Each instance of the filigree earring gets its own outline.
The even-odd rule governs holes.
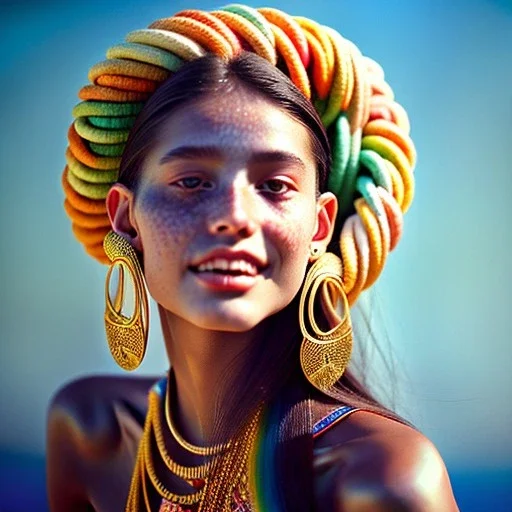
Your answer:
[[[308,381],[317,389],[327,394],[336,382],[343,374],[350,359],[353,341],[353,336],[348,303],[341,278],[342,264],[338,256],[332,253],[325,253],[317,259],[308,272],[301,293],[299,309],[299,321],[302,334],[304,338],[300,348],[300,361],[303,372]],[[327,331],[322,331],[315,320],[314,305],[320,290],[320,303],[325,317],[329,323],[337,323],[333,328]],[[341,320],[335,308],[337,298],[341,298],[343,310]],[[306,299],[308,304],[306,309]],[[306,322],[306,312],[308,317]]]
[[[117,364],[126,370],[134,370],[140,365],[144,357],[147,345],[149,318],[148,298],[144,278],[137,254],[133,248],[127,240],[113,231],[109,231],[104,240],[104,249],[111,262],[106,278],[105,293],[106,304],[104,317],[107,341],[112,355]],[[122,311],[126,301],[125,274],[129,276],[133,289],[134,306],[132,315],[126,317]],[[112,301],[110,283],[113,271],[117,269],[118,273],[118,281]]]

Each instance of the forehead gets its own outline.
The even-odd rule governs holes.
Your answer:
[[[293,153],[303,160],[306,165],[315,165],[311,149],[311,142],[307,129],[296,119],[267,99],[257,93],[241,88],[226,92],[217,92],[181,107],[174,111],[162,125],[157,138],[156,153],[167,152],[179,146],[208,146],[226,150],[226,158],[243,158],[250,153],[277,150]]]

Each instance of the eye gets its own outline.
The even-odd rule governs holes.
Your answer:
[[[272,179],[265,181],[262,185],[258,186],[258,188],[270,193],[275,194],[283,194],[290,190],[289,185],[285,182],[281,180],[277,179]]]
[[[181,179],[174,182],[173,184],[181,188],[186,190],[209,189],[213,188],[213,182],[197,177],[186,177]]]

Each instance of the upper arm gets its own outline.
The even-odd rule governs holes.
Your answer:
[[[73,510],[86,510],[87,504],[87,494],[83,484],[81,461],[79,454],[81,435],[78,423],[73,415],[73,410],[69,401],[74,383],[64,387],[56,394],[51,402],[48,413],[47,432],[46,467],[48,500],[51,512],[67,512]]]
[[[435,446],[421,433],[407,426],[371,413],[357,413],[360,417],[354,418],[367,428],[361,430],[361,435],[333,447],[331,457],[333,485],[331,498],[335,511],[344,512],[458,512],[445,464]]]
[[[419,437],[407,440],[403,445],[401,450],[396,449],[391,451],[375,447],[374,451],[378,454],[375,461],[367,456],[351,467],[337,485],[337,496],[338,510],[346,512],[454,512],[458,510],[455,502],[446,468],[437,450],[426,438]]]
[[[78,378],[64,386],[57,392],[50,405],[48,416],[47,439],[47,486],[51,512],[90,510],[93,503],[95,509],[110,510],[121,509],[119,504],[127,493],[147,407],[147,393],[156,378],[104,376]]]

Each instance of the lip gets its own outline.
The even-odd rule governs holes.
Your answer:
[[[246,292],[256,284],[258,280],[263,278],[262,274],[268,267],[268,263],[262,258],[244,250],[232,250],[221,247],[210,251],[190,264],[189,268],[197,280],[204,286],[213,291],[232,292]],[[243,274],[235,275],[226,273],[226,274],[215,272],[197,272],[197,266],[216,259],[224,259],[228,261],[243,260],[251,264],[256,267],[257,271],[256,275]]]
[[[200,272],[202,273],[193,272],[195,278],[204,286],[213,291],[226,292],[246,292],[254,286],[259,279],[261,279],[261,274],[259,273],[253,276],[243,274],[241,275],[234,275],[209,272]]]
[[[235,251],[224,248],[218,248],[209,252],[200,258],[192,262],[190,266],[196,268],[200,265],[214,259],[224,259],[228,261],[240,260],[244,260],[256,267],[259,274],[268,266],[264,259],[249,252],[244,250],[239,250]]]

